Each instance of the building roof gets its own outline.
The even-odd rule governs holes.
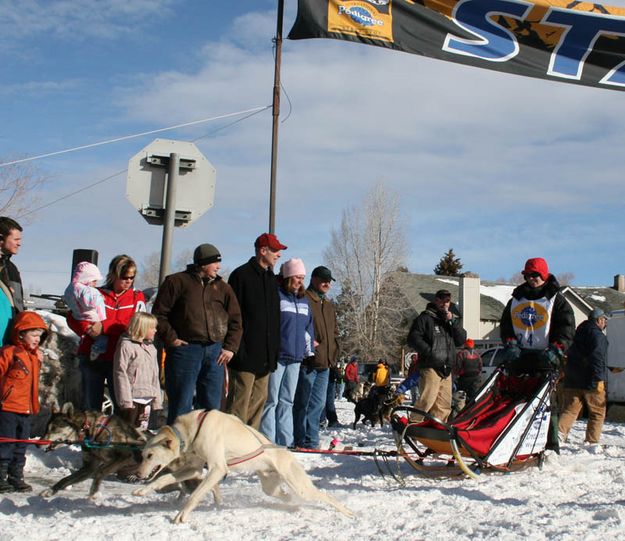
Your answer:
[[[433,301],[436,290],[447,289],[452,293],[452,302],[459,303],[459,278],[444,276],[417,274],[406,272],[397,272],[392,274],[415,314],[421,313],[426,307],[428,303]],[[493,295],[484,294],[487,288],[481,287],[480,301],[481,319],[486,320],[499,321],[505,305]],[[514,287],[508,286],[502,287],[510,287],[510,293]]]
[[[625,292],[620,292],[611,287],[604,287],[582,286],[580,287],[572,287],[577,294],[582,298],[593,308],[599,308],[607,313],[616,310],[620,310],[624,308],[625,302]]]

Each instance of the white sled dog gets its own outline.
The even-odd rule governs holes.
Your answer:
[[[169,485],[189,479],[203,479],[174,519],[174,523],[185,522],[191,512],[210,490],[214,490],[216,502],[219,503],[218,484],[231,470],[255,472],[260,480],[262,489],[266,494],[291,502],[291,495],[283,489],[282,483],[286,484],[292,492],[302,500],[323,502],[331,505],[348,517],[353,517],[353,513],[329,495],[316,488],[301,465],[297,462],[292,453],[285,448],[274,445],[263,435],[234,416],[215,410],[208,411],[196,410],[178,417],[171,426],[166,425],[147,443],[142,452],[143,459],[137,472],[140,478],[153,478],[173,461],[178,460],[176,471],[161,475],[147,485],[133,491],[134,495],[143,496]],[[205,463],[209,469],[204,476]]]

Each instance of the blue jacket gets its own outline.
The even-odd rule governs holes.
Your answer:
[[[565,368],[564,384],[566,388],[583,389],[594,389],[599,381],[607,381],[607,360],[608,340],[595,322],[587,320],[581,323],[576,331],[572,345],[567,354],[568,359]]]
[[[406,378],[401,383],[397,388],[396,393],[399,394],[403,394],[412,388],[418,385],[420,377],[420,370],[416,370]]]
[[[279,289],[280,303],[280,318],[281,344],[279,358],[287,360],[301,362],[303,359],[314,355],[313,343],[314,339],[314,332],[312,312],[308,303],[306,297],[298,298],[295,294],[285,293],[282,288]]]

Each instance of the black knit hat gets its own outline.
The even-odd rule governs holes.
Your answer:
[[[210,244],[201,244],[194,250],[193,259],[194,264],[200,266],[218,262],[222,259],[219,251],[214,245]]]

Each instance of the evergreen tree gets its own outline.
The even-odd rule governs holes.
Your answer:
[[[453,249],[449,249],[443,256],[439,262],[434,269],[434,273],[437,275],[448,276],[452,276],[456,277],[459,276],[463,266],[459,258],[455,256]]]

